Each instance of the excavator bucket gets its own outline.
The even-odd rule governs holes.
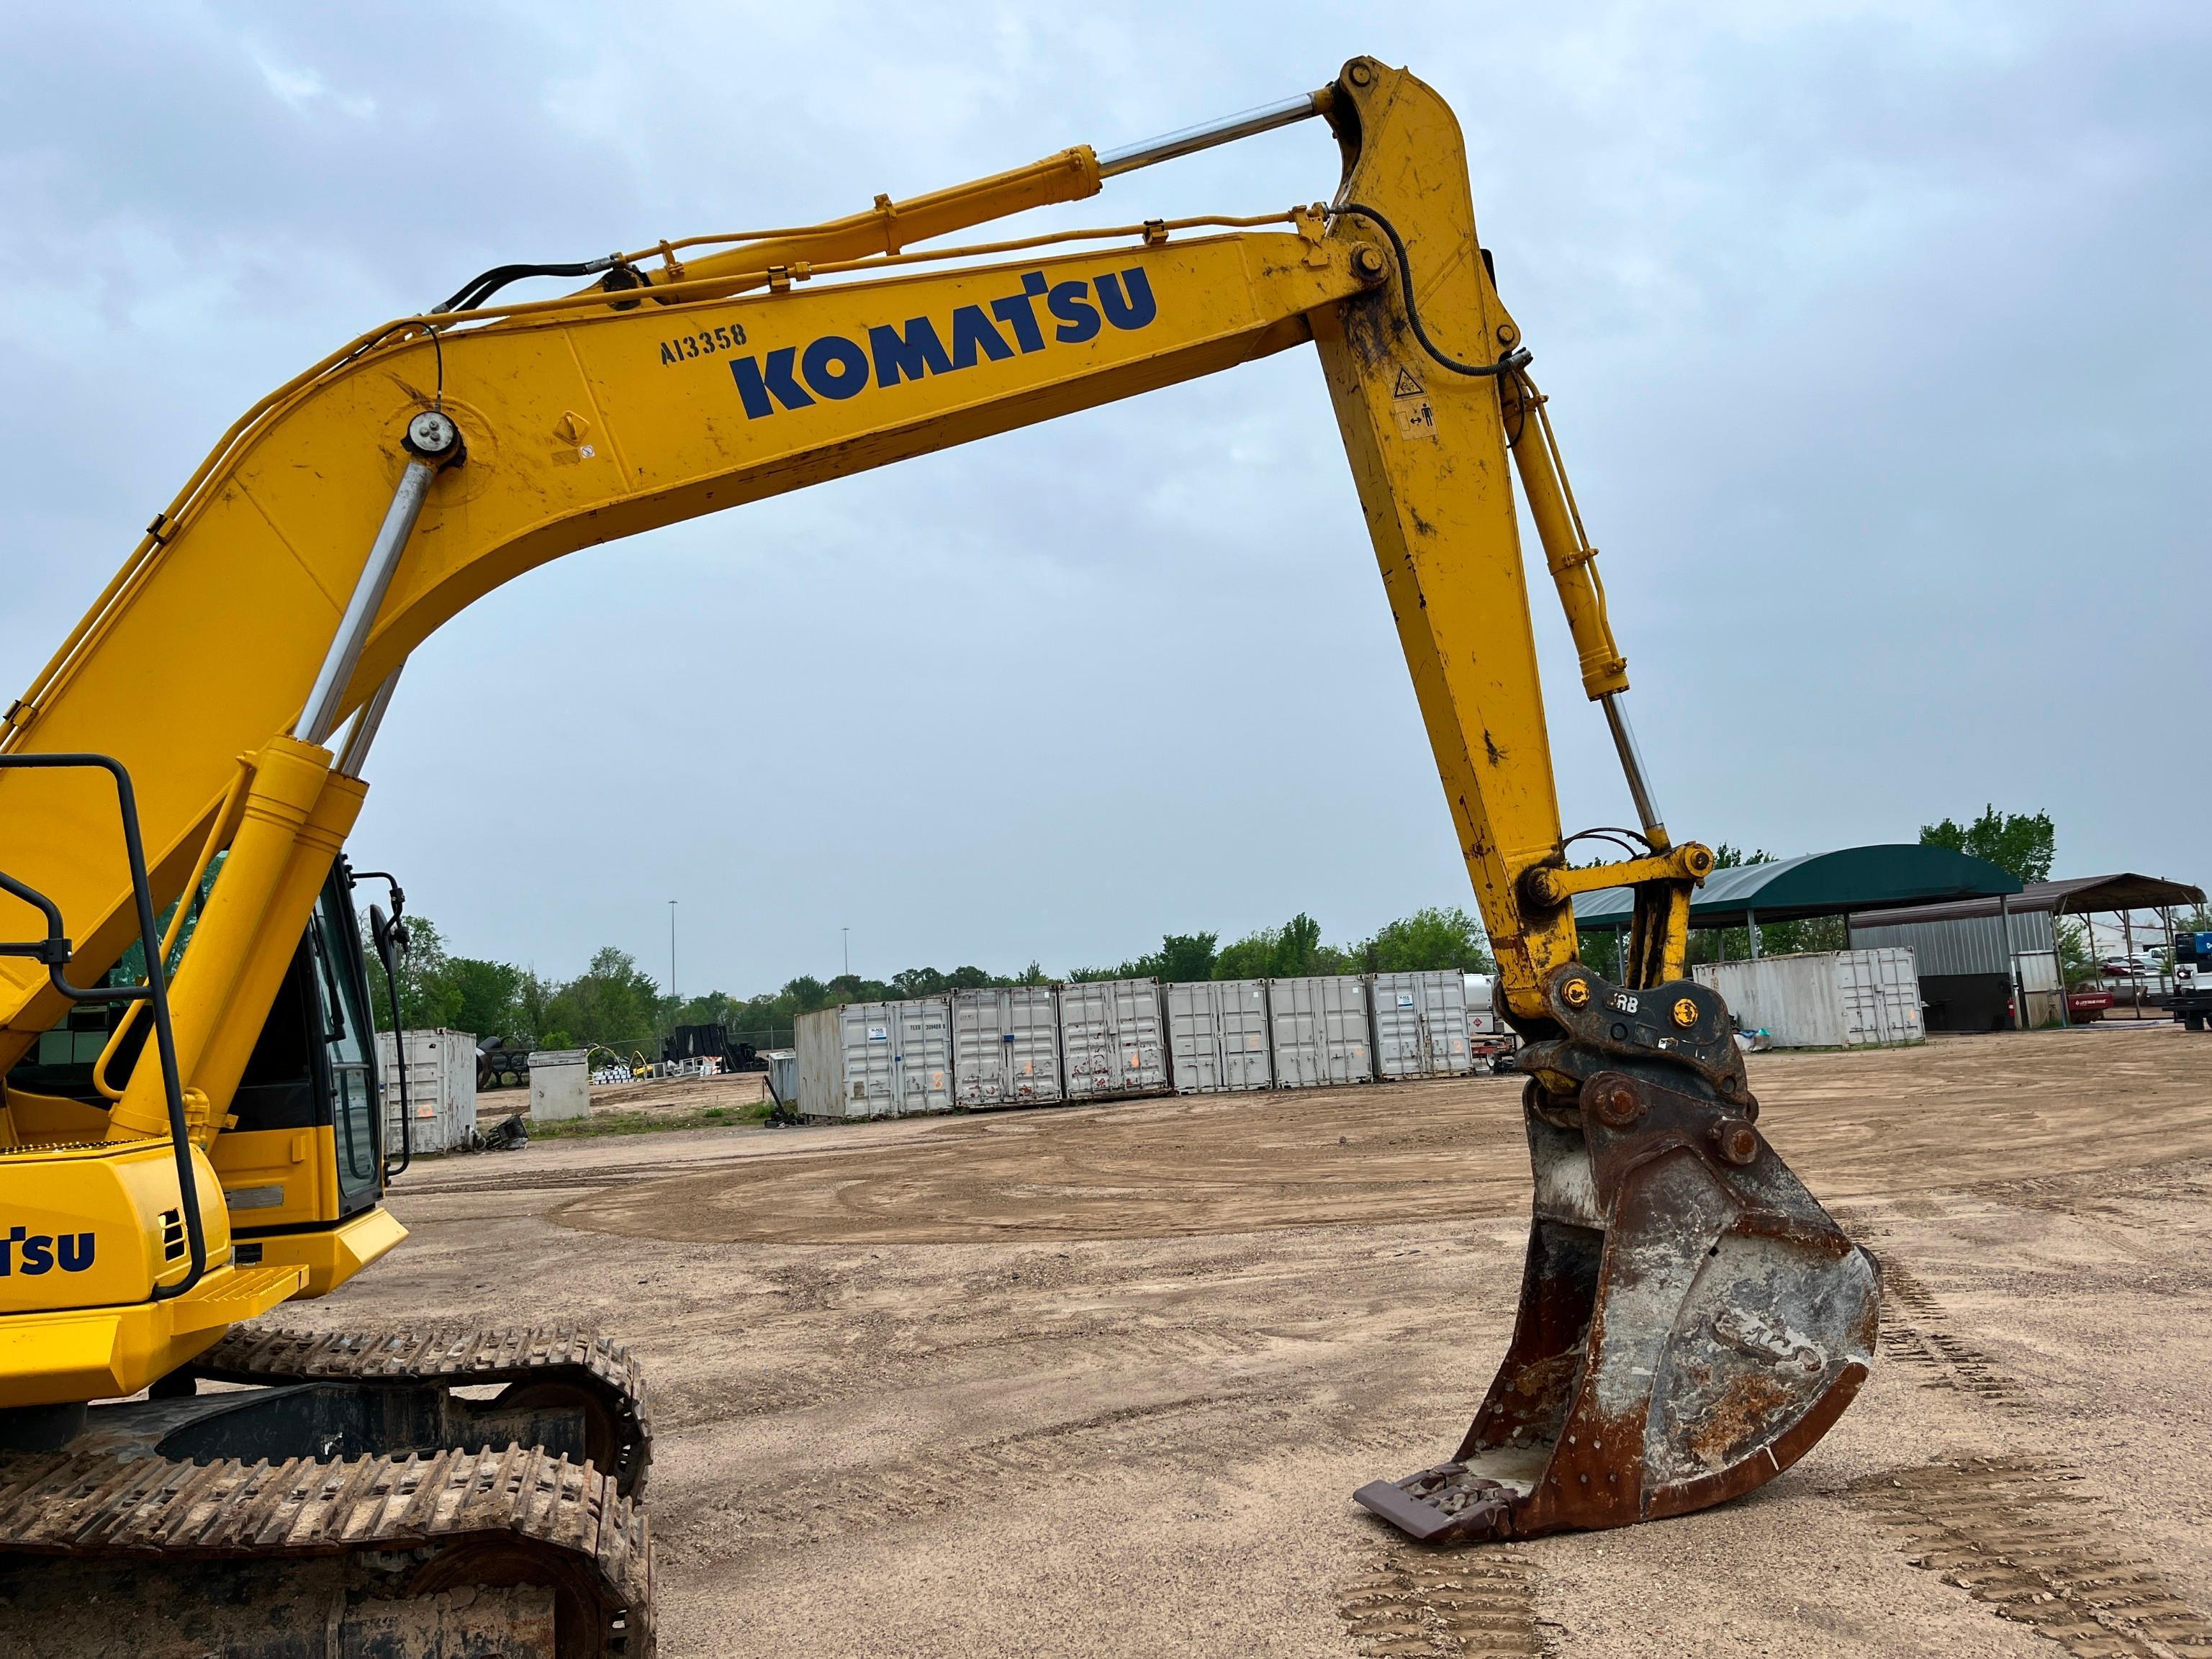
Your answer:
[[[1577,966],[1553,983],[1550,999],[1571,1035],[1528,1049],[1524,1114],[1534,1177],[1534,1213],[1514,1335],[1497,1376],[1453,1460],[1396,1481],[1374,1481],[1355,1500],[1413,1539],[1445,1546],[1625,1524],[1698,1510],[1754,1489],[1801,1457],[1841,1414],[1868,1374],[1876,1333],[1880,1279],[1872,1256],[1847,1239],[1754,1127],[1757,1114],[1718,995],[1692,982],[1622,992]]]

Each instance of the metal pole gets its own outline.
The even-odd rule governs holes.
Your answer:
[[[2051,953],[2054,967],[2054,979],[2058,988],[2057,1004],[2061,1028],[2070,1029],[2071,1022],[2067,992],[2063,979],[2063,965],[2058,945],[2057,925],[2059,911],[2054,908],[2051,917]]]
[[[370,748],[379,731],[404,668],[404,660],[382,683],[357,714],[335,769],[340,775],[357,780],[362,773]]]
[[[843,974],[848,978],[850,975],[849,953],[849,927],[841,928],[841,933],[843,937]]]
[[[678,1000],[676,957],[676,929],[678,901],[672,898],[668,902],[670,912],[670,994],[672,1000]]]
[[[1655,851],[1665,851],[1671,844],[1641,754],[1622,701],[1625,694],[1612,692],[1601,699],[1611,733],[1645,836]]]
[[[1747,908],[1746,914],[1749,947],[1749,960],[1755,962],[1760,958],[1760,939],[1755,913]]]
[[[1330,94],[1326,90],[1309,93],[1111,150],[1097,156],[1102,179],[1298,122],[1321,113]]]
[[[2017,958],[2014,951],[2008,896],[2002,894],[1997,895],[2001,938],[2007,962],[2007,974],[2011,987],[2014,1013],[2014,1030],[2028,1030],[2024,985],[2021,977]],[[2059,975],[2061,1000],[2064,996],[2063,969]]]
[[[459,430],[443,413],[431,411],[418,415],[410,422],[404,441],[410,455],[294,730],[294,735],[308,744],[323,744],[337,726],[342,696],[349,683],[403,552],[423,506],[431,483],[441,467],[459,457],[461,447]]]
[[[2124,908],[2120,913],[2122,916],[2125,953],[2129,960],[2130,981],[2133,987],[2134,1018],[2139,1022],[2142,1017],[2141,975],[2134,969],[2134,952],[2132,935],[2132,911]]]

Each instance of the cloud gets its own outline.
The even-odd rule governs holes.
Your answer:
[[[1642,738],[1678,830],[1790,852],[1893,837],[1985,801],[2055,812],[2064,870],[2146,866],[2197,879],[2212,787],[2185,757],[2209,584],[2201,540],[2212,149],[2212,12],[2185,5],[1594,5],[1567,14],[1325,3],[1092,8],[690,3],[611,10],[533,3],[494,7],[49,9],[27,16],[0,76],[14,118],[0,140],[0,272],[17,301],[0,326],[0,486],[10,505],[12,584],[0,653],[26,681],[235,413],[368,322],[431,302],[497,262],[581,258],[672,235],[805,221],[998,170],[1079,141],[1110,146],[1320,84],[1354,51],[1413,65],[1458,111],[1484,236],[1538,360],[1631,660]],[[407,882],[459,947],[571,972],[609,940],[655,961],[669,896],[682,897],[687,981],[744,991],[830,964],[849,924],[856,966],[1118,959],[1170,927],[1240,930],[1308,908],[1339,936],[1467,890],[1316,365],[1304,349],[1213,379],[570,557],[490,596],[419,652],[380,743],[357,845]],[[1306,126],[1139,174],[1025,225],[1277,210],[1334,189],[1334,147]],[[1547,592],[1537,592],[1562,801],[1572,823],[1619,822],[1624,793]]]

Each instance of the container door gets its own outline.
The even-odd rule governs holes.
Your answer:
[[[1279,1087],[1295,1088],[1314,1086],[1319,1060],[1314,1012],[1316,982],[1306,978],[1273,981],[1269,986],[1269,1023],[1274,1070]]]
[[[1366,982],[1348,975],[1320,981],[1323,1012],[1323,1034],[1326,1079],[1334,1084],[1371,1081],[1376,1074]]]
[[[848,1091],[843,1115],[860,1119],[889,1115],[896,1111],[897,1049],[887,1006],[880,1004],[853,1005],[843,1011]]]
[[[1003,1049],[1007,1061],[1008,1085],[1012,1103],[1024,1104],[1047,1103],[1062,1098],[1060,1071],[1054,994],[1049,987],[1022,987],[1005,993],[1007,1025]]]
[[[1162,993],[1156,981],[1115,981],[1113,996],[1116,1069],[1115,1091],[1128,1094],[1149,1094],[1164,1091],[1170,1085]]]
[[[1471,1054],[1463,975],[1454,970],[1421,974],[1425,1044],[1429,1074],[1441,1076],[1465,1075],[1471,1068]]]
[[[1219,1041],[1223,1060],[1224,1087],[1251,1091],[1273,1086],[1273,1071],[1267,1029],[1266,983],[1255,981],[1224,984],[1221,988],[1218,1018]]]

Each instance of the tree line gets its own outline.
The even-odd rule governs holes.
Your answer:
[[[717,990],[684,1000],[669,996],[630,954],[610,945],[595,952],[584,973],[562,981],[507,962],[452,955],[429,919],[408,918],[411,948],[400,973],[401,1010],[410,1028],[441,1026],[545,1047],[653,1048],[675,1025],[718,1024],[763,1048],[788,1042],[798,1015],[843,1003],[904,1000],[964,988],[1049,983],[1053,977],[1035,960],[1018,975],[998,975],[975,966],[909,969],[883,981],[846,973],[826,980],[802,974],[774,992],[741,998]],[[1157,948],[1114,964],[1077,967],[1064,977],[1075,981],[1146,976],[1171,981],[1437,969],[1485,973],[1495,969],[1480,920],[1458,907],[1429,907],[1389,923],[1363,939],[1331,945],[1308,912],[1223,944],[1218,933],[1165,933]],[[2048,880],[2054,860],[2056,828],[2049,812],[2012,813],[1991,806],[1965,824],[1948,817],[1920,828],[1919,841],[1985,858],[2027,882]],[[1848,940],[1843,916],[1759,923],[1762,956],[1844,949]],[[1690,961],[1741,960],[1751,953],[1747,928],[1692,930]],[[1599,972],[1618,975],[1619,936],[1594,933],[1584,941],[1584,957]],[[1774,854],[1722,842],[1715,848],[1717,868],[1774,862]],[[391,1024],[380,970],[371,964],[380,1028]],[[2068,974],[2094,974],[2084,945],[2074,943]]]
[[[881,981],[848,973],[825,979],[801,974],[773,992],[741,999],[719,990],[684,999],[668,996],[632,955],[610,945],[596,951],[584,972],[568,981],[550,979],[510,963],[451,954],[433,921],[411,914],[406,922],[410,943],[397,985],[402,1016],[409,1029],[448,1028],[537,1047],[652,1050],[677,1025],[719,1024],[761,1048],[788,1044],[798,1015],[846,1003],[906,1000],[968,988],[1050,983],[1054,978],[1035,960],[1018,974],[1000,975],[976,966],[911,968]],[[1216,932],[1164,935],[1160,948],[1113,966],[1078,968],[1065,977],[1074,980],[1152,976],[1170,981],[1442,969],[1489,972],[1492,964],[1480,923],[1462,909],[1428,908],[1383,927],[1364,940],[1338,946],[1322,943],[1320,926],[1302,911],[1281,927],[1261,928],[1223,946]],[[390,1029],[391,1017],[381,968],[371,962],[379,1029]]]

